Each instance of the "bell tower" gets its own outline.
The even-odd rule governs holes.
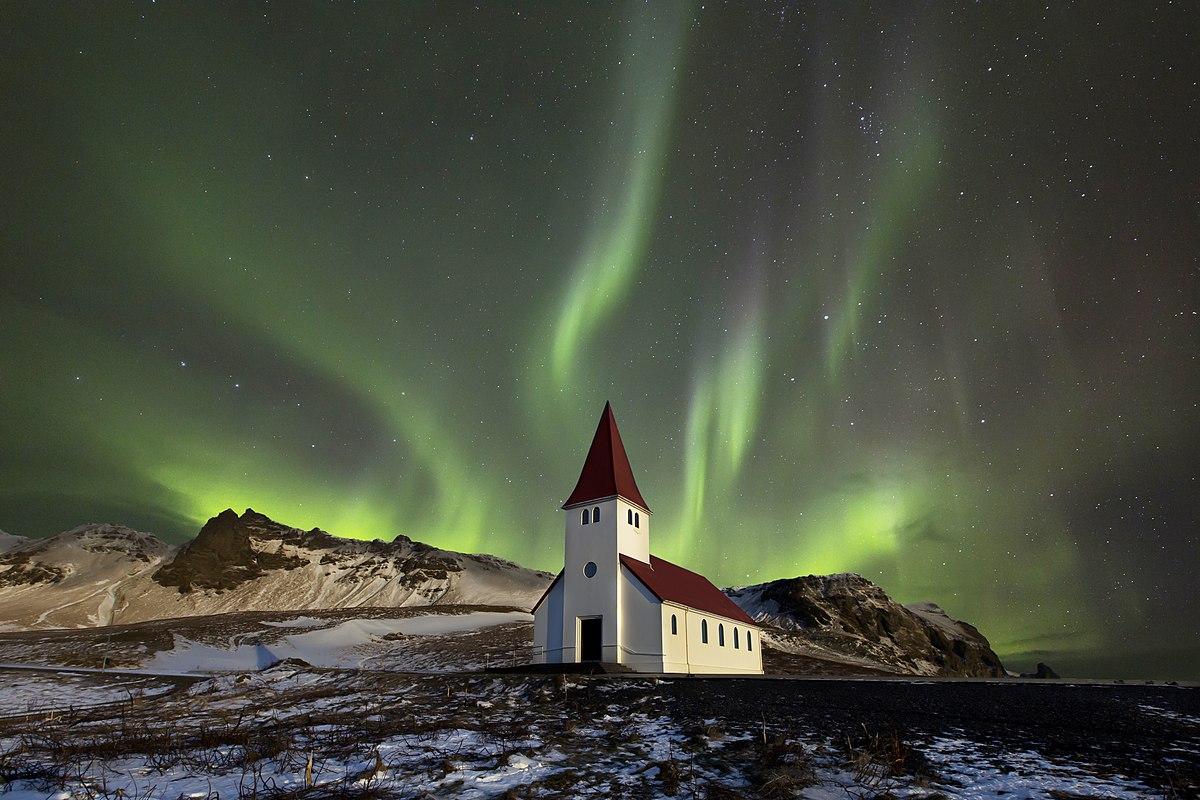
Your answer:
[[[650,560],[649,536],[650,512],[637,487],[610,405],[606,402],[576,487],[562,507],[566,514],[563,584],[564,596],[562,635],[564,661],[587,661],[622,662],[620,619],[620,556],[624,555],[648,564]]]

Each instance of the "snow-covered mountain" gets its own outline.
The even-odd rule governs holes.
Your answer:
[[[317,529],[308,531],[287,527],[249,509],[240,516],[228,509],[207,522],[195,539],[180,547],[168,545],[153,535],[113,525],[86,525],[44,540],[19,540],[0,554],[0,628],[50,628],[89,626],[238,611],[418,606],[451,604],[531,607],[553,577],[489,555],[471,555],[438,549],[400,536],[391,542],[343,539]]]
[[[799,577],[726,591],[729,596],[755,620],[768,627],[765,636],[775,648],[798,657],[845,662],[883,671],[907,674],[1003,677],[1004,668],[985,637],[970,624],[952,619],[938,606],[930,602],[903,606],[893,601],[881,588],[855,573]]]
[[[26,539],[20,537],[0,555],[0,627],[55,627],[111,624],[114,609],[122,606],[125,592],[141,583],[171,555],[172,547],[150,534],[111,524],[87,524],[46,539]]]

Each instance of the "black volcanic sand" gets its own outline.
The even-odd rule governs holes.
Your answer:
[[[922,680],[863,680],[667,678],[654,690],[668,698],[675,716],[688,719],[717,719],[741,726],[769,725],[791,729],[799,738],[816,733],[837,740],[861,738],[864,733],[895,734],[915,748],[933,738],[966,739],[1004,751],[1035,750],[1054,760],[1095,765],[1101,771],[1138,776],[1151,785],[1173,788],[1174,796],[1193,797],[1200,784],[1200,688],[1157,684],[1106,684],[1084,685],[1061,682]]]
[[[972,787],[978,775],[999,776],[1016,787],[1057,786],[1030,796],[1064,800],[1095,800],[1068,790],[1078,773],[1083,788],[1103,779],[1127,794],[1149,787],[1167,799],[1200,795],[1200,688],[1159,685],[1078,685],[1073,683],[902,679],[713,678],[500,673],[413,673],[315,669],[289,661],[261,672],[224,676],[177,692],[44,718],[0,719],[0,737],[22,745],[0,757],[0,794],[14,774],[67,785],[78,773],[78,753],[89,753],[104,769],[136,759],[171,760],[163,769],[209,770],[221,775],[262,767],[262,752],[288,770],[314,752],[328,763],[362,764],[363,755],[387,741],[391,778],[373,797],[423,797],[428,780],[453,780],[465,768],[492,771],[519,752],[561,767],[511,796],[651,798],[685,796],[738,800],[794,796],[804,787],[851,799],[895,797],[892,788],[929,800]],[[836,782],[857,769],[853,786]],[[620,782],[633,769],[645,780]],[[272,797],[300,797],[291,788]],[[312,797],[368,796],[319,793]]]

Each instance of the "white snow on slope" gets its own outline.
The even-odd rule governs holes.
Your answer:
[[[279,641],[239,643],[226,648],[202,644],[177,635],[174,650],[159,653],[147,666],[147,671],[172,673],[246,671],[260,670],[286,659],[300,659],[314,666],[330,668],[359,668],[386,660],[376,648],[366,648],[367,644],[377,644],[388,634],[402,634],[408,636],[436,636],[460,633],[507,623],[532,621],[532,616],[524,612],[473,612],[459,615],[426,615],[397,619],[351,619],[329,628],[285,635]],[[300,618],[292,621],[294,628],[311,627],[314,620]]]
[[[43,625],[52,616],[60,615],[72,621],[70,626],[111,624],[116,613],[122,608],[126,592],[148,577],[174,549],[152,535],[117,525],[89,523],[46,539],[23,539],[6,550],[8,554],[32,555],[37,565],[59,575],[50,583],[14,581],[13,585],[0,588],[0,613],[11,628]],[[0,572],[18,569],[11,564],[0,565]]]
[[[321,627],[326,624],[324,620],[308,617],[300,617],[291,620],[277,621],[265,621],[261,623],[268,626],[286,628],[302,628]]]
[[[944,610],[936,604],[931,602],[919,602],[904,605],[905,608],[940,630],[949,637],[958,639],[962,634],[961,624],[948,616]]]
[[[20,545],[31,541],[26,537],[12,535],[0,529],[0,553],[6,552]]]

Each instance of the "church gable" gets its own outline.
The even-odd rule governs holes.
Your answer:
[[[563,571],[560,570],[539,599],[530,610],[530,613],[536,613],[539,608],[555,588],[555,587],[559,585],[563,577]]]

